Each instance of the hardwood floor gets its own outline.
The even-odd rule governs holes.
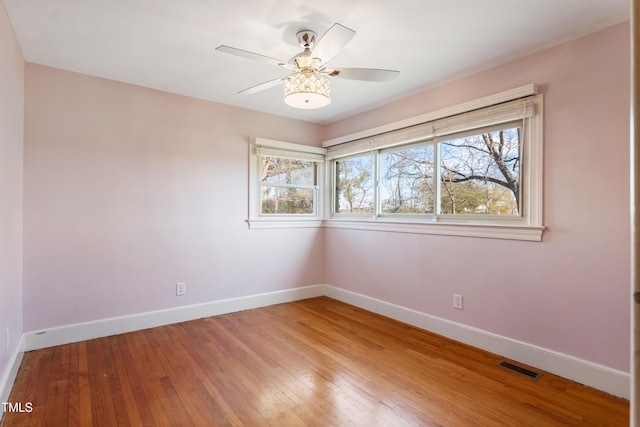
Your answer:
[[[33,412],[6,412],[1,426],[124,426],[128,425],[171,426],[497,426],[628,426],[629,402],[546,373],[537,381],[499,366],[500,357],[330,299],[321,297],[34,351],[25,354],[9,401],[33,404]]]

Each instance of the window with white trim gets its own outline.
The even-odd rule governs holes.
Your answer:
[[[509,101],[328,147],[327,153],[332,187],[329,226],[438,234],[542,240],[542,94]]]
[[[503,217],[520,217],[521,181],[520,168],[523,122],[513,122],[501,125],[482,128],[461,134],[447,136],[436,143],[438,155],[437,182],[437,213],[441,215],[477,215]]]
[[[251,143],[250,162],[250,182],[249,223],[252,228],[282,226],[318,226],[322,216],[322,194],[323,164],[326,150],[322,148],[289,143],[259,138],[255,138]]]

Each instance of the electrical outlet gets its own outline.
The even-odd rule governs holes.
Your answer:
[[[5,336],[6,346],[6,350],[9,350],[10,346],[10,328],[8,325],[5,330]]]
[[[453,294],[453,308],[461,310],[463,309],[463,296],[459,294]]]
[[[186,291],[186,283],[184,282],[179,282],[177,283],[176,284],[176,296],[185,295]]]

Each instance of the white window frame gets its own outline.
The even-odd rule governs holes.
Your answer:
[[[541,241],[544,228],[542,221],[543,205],[542,185],[543,157],[543,95],[537,93],[536,86],[532,84],[453,107],[325,142],[323,146],[328,148],[327,175],[328,179],[325,206],[325,227],[458,236],[493,238],[518,240]],[[402,147],[424,138],[425,130],[430,128],[433,132],[432,138],[436,144],[444,139],[440,136],[465,130],[464,125],[455,119],[466,114],[471,123],[467,130],[501,123],[488,117],[483,124],[482,112],[519,99],[527,99],[527,106],[531,109],[524,120],[522,156],[520,176],[521,182],[521,215],[517,217],[512,216],[454,215],[416,215],[404,216],[381,214],[368,215],[334,214],[335,186],[334,160],[373,150],[380,150],[393,146]],[[451,131],[441,131],[439,135],[431,123],[447,126],[449,120],[452,124]],[[393,131],[401,131],[404,139],[399,143]],[[415,128],[415,138],[411,140]]]
[[[285,228],[308,227],[321,227],[323,211],[325,174],[324,159],[327,149],[262,138],[252,138],[250,142],[249,169],[249,209],[247,222],[250,228]],[[317,162],[317,179],[315,187],[314,208],[315,214],[262,214],[260,196],[260,165],[258,161],[259,155],[269,155],[308,160]]]

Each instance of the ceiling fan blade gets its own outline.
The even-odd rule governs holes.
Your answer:
[[[224,45],[216,47],[216,50],[222,52],[246,58],[263,62],[268,63],[273,65],[282,66],[287,68],[291,67],[284,61],[252,52]]]
[[[270,88],[276,86],[282,82],[286,78],[286,77],[276,79],[261,83],[257,85],[250,87],[237,93],[247,95],[256,93]]]
[[[342,50],[355,34],[355,31],[348,28],[340,24],[335,23],[322,37],[318,42],[313,49],[313,56],[320,59],[322,64],[326,63]]]
[[[363,68],[341,68],[339,69],[326,70],[325,72],[328,76],[354,80],[373,81],[384,82],[391,81],[397,77],[400,73],[400,71],[379,69]]]

